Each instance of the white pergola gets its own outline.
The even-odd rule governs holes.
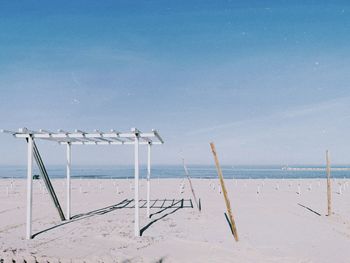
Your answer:
[[[23,128],[18,131],[0,130],[2,132],[11,134],[17,138],[24,138],[28,141],[27,178],[27,204],[26,227],[26,239],[32,239],[32,201],[33,193],[32,189],[33,171],[33,151],[37,150],[34,141],[39,139],[51,141],[67,145],[67,161],[66,165],[67,187],[66,191],[67,191],[66,220],[70,220],[71,216],[71,145],[134,145],[134,172],[135,176],[134,180],[135,184],[134,190],[135,210],[135,222],[134,226],[135,236],[140,236],[139,213],[139,145],[148,145],[147,176],[147,217],[150,217],[150,187],[151,165],[151,146],[165,143],[156,130],[152,130],[151,132],[144,133],[135,128],[131,129],[131,131],[125,133],[112,130],[109,132],[102,132],[98,130],[94,130],[94,132],[87,132],[79,130],[72,132],[60,130],[53,132],[45,130],[34,131]]]

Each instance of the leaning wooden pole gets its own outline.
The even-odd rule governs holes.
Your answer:
[[[232,214],[230,202],[228,198],[226,189],[223,177],[222,172],[218,159],[214,143],[212,141],[210,144],[211,148],[214,158],[217,170],[218,175],[222,189],[227,210],[230,222],[232,232],[236,241],[238,241],[239,240],[237,231],[233,215]]]
[[[185,162],[184,158],[182,158],[183,164],[183,165],[187,179],[188,179],[192,194],[197,207],[199,211],[201,211],[201,207],[199,203],[200,201],[201,200],[197,200],[194,190],[190,176],[186,165]]]
[[[329,152],[327,149],[326,154],[326,160],[327,166],[326,170],[327,174],[327,202],[328,212],[328,216],[331,216],[332,212],[332,205],[331,182],[331,174],[330,161]]]

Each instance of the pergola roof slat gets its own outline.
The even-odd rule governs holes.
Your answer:
[[[113,129],[108,132],[104,132],[99,130],[95,130],[92,132],[86,132],[78,129],[71,132],[60,129],[56,132],[52,132],[47,130],[41,129],[37,131],[30,130],[26,128],[22,128],[17,131],[5,130],[0,130],[4,133],[9,133],[18,138],[27,138],[30,136],[35,139],[40,139],[52,141],[62,144],[72,143],[73,144],[97,144],[101,145],[112,144],[134,144],[137,135],[141,140],[138,144],[162,144],[164,143],[162,139],[156,130],[152,130],[152,132],[143,133],[134,127],[130,132],[120,132]]]

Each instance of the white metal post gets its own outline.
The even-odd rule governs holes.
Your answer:
[[[148,146],[148,154],[147,171],[147,216],[149,219],[150,215],[150,184],[151,166],[151,143],[149,143]]]
[[[136,237],[140,236],[139,221],[139,134],[136,133],[135,135],[135,139],[134,143],[135,149],[134,148],[135,154],[135,169],[134,167],[135,177],[134,179],[135,183],[134,191],[135,199],[135,223],[134,227],[135,235]]]
[[[31,240],[32,236],[32,200],[33,196],[32,189],[32,184],[33,176],[32,178],[33,162],[33,139],[30,135],[28,138],[28,149],[27,155],[28,153],[27,160],[27,204],[26,225],[26,238]]]
[[[67,184],[67,205],[66,220],[70,220],[71,216],[71,143],[67,143],[67,162],[66,166]]]

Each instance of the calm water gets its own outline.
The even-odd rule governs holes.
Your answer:
[[[281,169],[281,166],[272,166],[256,167],[241,166],[237,167],[227,166],[222,166],[223,173],[226,178],[238,178],[242,179],[255,178],[323,178],[326,176],[325,171],[286,171]],[[113,166],[74,166],[72,169],[72,177],[93,178],[129,178],[133,177],[133,166],[127,166],[117,167]],[[181,178],[185,176],[183,166],[154,166],[152,169],[152,178]],[[189,165],[188,167],[191,177],[198,178],[216,178],[217,176],[216,170],[214,166],[193,166]],[[26,166],[0,166],[0,178],[22,178],[26,177]],[[61,178],[65,177],[65,166],[46,166],[48,173],[51,178]],[[350,178],[350,171],[332,171],[332,176],[338,178]],[[140,172],[141,177],[146,177],[146,167],[141,167]],[[34,174],[39,174],[38,170],[34,168]]]

